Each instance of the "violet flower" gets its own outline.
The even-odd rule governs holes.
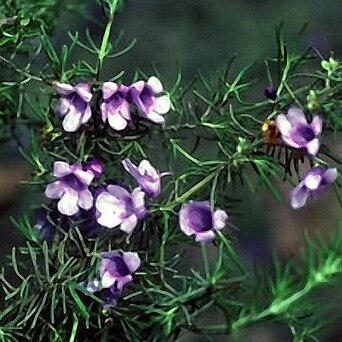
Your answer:
[[[89,292],[93,293],[107,289],[111,291],[106,293],[106,297],[116,299],[123,289],[124,285],[132,281],[132,274],[140,267],[141,261],[137,252],[121,252],[117,250],[100,253],[101,262],[100,263],[99,272],[96,278],[87,283],[86,287]]]
[[[304,178],[291,192],[291,204],[292,208],[296,209],[300,208],[304,206],[309,196],[318,197],[325,189],[327,185],[334,182],[337,177],[338,173],[336,168],[330,168],[326,169],[320,166],[315,167],[311,168]]]
[[[219,209],[213,211],[210,205],[209,201],[190,201],[190,202],[183,204],[180,210],[179,215],[179,220],[180,228],[186,236],[195,235],[195,240],[199,242],[202,241],[212,241],[215,237],[215,230],[220,230],[224,228],[228,217],[227,213],[223,210]]]
[[[161,191],[161,177],[169,174],[168,172],[160,173],[154,168],[148,160],[142,160],[138,166],[132,163],[130,159],[128,157],[122,161],[122,163],[126,171],[132,175],[137,181],[140,187],[150,196],[155,198],[159,196]]]
[[[109,125],[115,130],[119,131],[125,129],[129,121],[131,120],[129,104],[126,99],[129,88],[123,85],[118,85],[112,82],[104,82],[102,89],[102,99],[100,107],[101,107],[102,120],[105,122],[108,120]]]
[[[279,114],[276,119],[276,123],[277,127],[281,134],[283,141],[288,145],[292,147],[297,149],[304,148],[312,155],[316,155],[319,149],[319,141],[318,137],[322,130],[322,120],[320,116],[314,116],[311,122],[312,123],[308,123],[305,115],[302,110],[298,108],[293,107],[288,110],[287,115]]]
[[[115,185],[108,185],[107,188],[98,195],[95,202],[95,206],[97,211],[97,221],[99,224],[108,228],[112,228],[120,226],[120,229],[126,233],[131,233],[137,225],[138,219],[142,219],[146,215],[145,200],[144,202],[145,193],[139,188],[134,189],[132,193],[129,193],[125,188]]]
[[[165,120],[163,116],[165,114],[170,110],[171,104],[170,99],[168,95],[161,95],[163,92],[163,87],[159,79],[153,76],[149,78],[147,82],[139,81],[133,84],[130,88],[129,95],[129,99],[131,103],[137,107],[140,112],[140,114],[155,123],[159,124],[163,124]]]
[[[65,117],[62,123],[63,127],[66,132],[73,132],[77,131],[80,126],[88,122],[91,117],[91,111],[90,102],[93,96],[89,85],[85,83],[80,83],[75,86],[69,85],[70,84],[56,82],[57,90],[60,97],[59,101],[55,110],[61,115]]]
[[[81,164],[77,163],[70,165],[66,162],[58,161],[54,163],[54,168],[53,175],[60,179],[49,185],[48,184],[45,190],[45,195],[49,198],[60,199],[57,206],[60,213],[69,216],[75,215],[79,210],[81,208],[88,211],[93,205],[93,196],[88,187],[94,178],[94,174],[90,171],[84,171]]]

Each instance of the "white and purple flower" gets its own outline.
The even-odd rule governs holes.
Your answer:
[[[137,107],[141,115],[145,117],[155,123],[160,124],[164,124],[165,120],[163,116],[165,114],[170,110],[171,104],[170,100],[169,95],[163,94],[163,87],[159,79],[152,75],[147,82],[139,81],[131,85],[128,95],[130,102]]]
[[[146,193],[148,195],[155,198],[159,196],[161,192],[161,177],[169,174],[168,172],[160,173],[154,168],[148,160],[142,160],[138,166],[132,163],[130,159],[127,158],[122,161],[122,163],[126,171],[132,175],[137,181],[139,185]]]
[[[117,185],[108,185],[105,190],[100,193],[96,198],[95,205],[97,212],[97,222],[101,225],[108,228],[112,228],[120,226],[120,229],[126,233],[131,233],[137,225],[139,219],[144,218],[147,212],[145,205],[145,193],[139,188],[134,189],[132,193],[128,192],[125,188]]]
[[[223,229],[225,227],[228,216],[224,210],[218,209],[214,211],[211,207],[209,201],[190,201],[190,202],[183,204],[180,210],[179,215],[179,220],[180,228],[184,234],[188,236],[195,235],[195,240],[199,242],[204,241],[212,241],[215,237],[215,231]]]
[[[327,185],[334,182],[338,175],[337,168],[330,168],[326,169],[320,166],[315,167],[311,168],[304,178],[291,192],[291,204],[292,208],[296,209],[300,208],[304,206],[309,196],[318,197],[325,189]]]
[[[131,121],[130,108],[129,104],[127,100],[127,96],[129,88],[123,85],[118,85],[112,82],[105,82],[102,87],[102,99],[100,107],[101,107],[102,120],[105,122],[108,120],[109,125],[115,130],[119,131],[125,129],[128,123]]]
[[[283,141],[288,145],[294,148],[298,149],[305,148],[309,154],[316,155],[319,149],[320,142],[318,138],[322,130],[322,118],[316,114],[313,118],[309,124],[304,113],[300,108],[293,107],[288,110],[287,115],[279,114],[276,119],[276,123],[277,127],[281,134]]]
[[[62,124],[65,131],[68,132],[74,132],[78,130],[80,126],[86,123],[90,120],[92,114],[91,111],[90,102],[93,96],[89,85],[85,83],[80,83],[74,86],[69,84],[56,82],[57,91],[60,97],[59,101],[57,105],[56,110],[60,115],[64,117]]]
[[[53,175],[59,179],[53,183],[48,185],[45,190],[45,195],[49,198],[56,199],[60,199],[57,206],[60,213],[67,216],[72,216],[76,214],[80,208],[87,210],[91,209],[93,205],[93,196],[88,187],[94,179],[94,174],[90,171],[84,171],[81,164],[77,163],[70,165],[67,162],[57,161],[54,165]]]
[[[98,274],[96,278],[86,283],[86,287],[89,292],[94,293],[100,291],[105,303],[105,307],[109,307],[114,306],[125,285],[133,280],[132,275],[137,271],[141,264],[141,260],[136,252],[121,252],[117,250],[100,253],[101,260]]]

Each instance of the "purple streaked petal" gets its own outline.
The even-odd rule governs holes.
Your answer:
[[[104,100],[108,100],[118,89],[118,85],[116,83],[112,82],[104,82],[102,88],[102,95]]]
[[[69,174],[72,172],[69,164],[65,162],[59,161],[55,161],[53,167],[53,175],[56,177],[60,178]]]
[[[137,216],[134,214],[123,220],[120,226],[120,230],[121,230],[126,233],[129,234],[133,231],[137,224],[138,220]]]
[[[287,112],[286,117],[289,122],[290,122],[291,126],[295,126],[300,124],[307,125],[307,120],[305,115],[303,111],[299,108],[295,107],[291,107]]]
[[[59,201],[58,204],[58,209],[60,213],[67,216],[71,216],[75,215],[78,211],[79,209],[77,204],[78,200],[78,195],[77,191],[70,189],[66,189],[65,193]]]
[[[131,197],[129,192],[124,188],[120,186],[116,185],[108,185],[107,187],[107,191],[112,195],[119,200],[124,200],[124,201]]]
[[[125,252],[123,255],[123,259],[125,262],[131,273],[135,272],[140,266],[141,265],[141,261],[139,257],[138,253],[134,252]]]
[[[129,158],[124,158],[126,159],[122,160],[122,164],[127,172],[131,174],[135,179],[138,179],[140,177],[140,173],[137,166],[133,164]]]
[[[117,286],[118,290],[122,290],[124,285],[132,281],[133,279],[131,275],[127,275],[127,276],[119,278],[117,281]]]
[[[309,192],[309,190],[305,188],[301,182],[298,186],[291,191],[291,204],[292,208],[296,209],[300,208],[304,206],[308,198]]]
[[[209,231],[197,233],[195,239],[196,242],[208,242],[212,241],[215,237],[215,233],[211,230],[209,230]]]
[[[79,83],[74,87],[76,91],[79,95],[84,101],[89,103],[91,101],[92,97],[91,89],[90,88],[88,84],[84,83]]]
[[[90,190],[86,189],[82,191],[81,191],[78,193],[79,197],[78,201],[78,205],[85,210],[88,210],[92,208],[93,204],[93,196]]]
[[[90,170],[86,171],[85,171],[81,169],[83,168],[75,166],[73,173],[84,185],[89,186],[93,180],[94,179],[94,175]]]
[[[338,175],[338,172],[336,168],[329,168],[331,169],[327,169],[323,177],[324,181],[327,183],[333,183],[336,179]]]
[[[55,181],[54,183],[48,184],[45,190],[45,196],[49,198],[56,199],[60,198],[63,194],[65,191],[64,184],[60,181]]]

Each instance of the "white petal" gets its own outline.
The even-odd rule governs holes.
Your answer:
[[[204,242],[211,241],[215,238],[215,234],[212,230],[200,233],[197,233],[196,236],[195,240],[198,242]]]
[[[140,208],[144,207],[145,202],[144,197],[145,199],[145,192],[144,192],[138,187],[139,188],[135,188],[132,193],[132,197],[133,203],[135,208]]]
[[[316,137],[315,139],[311,140],[307,145],[306,147],[309,154],[314,155],[316,155],[319,149],[319,141]]]
[[[304,182],[305,186],[311,190],[314,190],[318,188],[322,180],[322,177],[319,175],[309,174],[309,175],[305,177]]]
[[[276,119],[275,121],[278,129],[282,135],[288,135],[292,127],[290,123],[287,119],[285,115],[283,114],[279,114]]]
[[[127,125],[127,121],[123,118],[123,116],[118,113],[109,114],[108,112],[108,122],[111,127],[115,130],[119,131],[125,129]]]
[[[303,111],[300,109],[296,107],[291,107],[288,111],[286,115],[287,120],[292,124],[290,125],[297,125],[301,123],[302,124],[307,124],[307,120]]]
[[[128,234],[132,232],[136,226],[138,221],[137,216],[133,214],[122,222],[119,229]]]
[[[150,176],[155,179],[158,179],[159,177],[159,175],[155,168],[154,168],[148,160],[142,160],[139,165],[139,173],[142,175],[146,175],[146,174]]]
[[[313,119],[311,123],[311,126],[316,136],[320,134],[322,131],[322,124],[323,126],[322,118],[320,116],[316,115]]]
[[[108,288],[112,286],[116,280],[116,278],[112,276],[109,272],[105,272],[102,277],[101,282],[103,288]]]
[[[148,113],[147,112],[146,116],[148,119],[155,123],[160,124],[164,124],[165,122],[165,121],[164,117],[158,114],[157,112],[152,111]]]
[[[74,92],[74,87],[72,85],[64,83],[54,82],[55,86],[56,84],[57,93],[65,95],[71,93],[73,90]]]
[[[220,229],[224,228],[226,224],[226,220],[228,219],[228,215],[227,214],[224,210],[219,209],[214,212],[214,216],[213,217],[215,229]]]
[[[102,226],[109,228],[113,228],[121,224],[122,223],[122,219],[116,213],[110,212],[106,212],[102,214],[97,218],[97,222]]]
[[[163,91],[163,87],[160,81],[157,77],[153,76],[149,78],[147,84],[153,89],[156,94],[161,93]]]
[[[107,192],[102,192],[99,196],[98,194],[95,204],[96,209],[101,213],[111,212],[115,211],[113,209],[117,204],[117,199],[112,195]]]
[[[300,208],[304,206],[308,198],[309,192],[308,190],[304,188],[300,183],[296,188],[292,190],[291,195],[291,204],[292,208],[296,209]]]
[[[89,102],[90,102],[92,97],[92,93],[90,91],[90,86],[89,88],[88,84],[82,83],[75,85],[75,88],[77,92],[84,101]]]
[[[80,192],[79,191],[78,205],[85,210],[89,210],[93,205],[93,196],[91,192],[87,189]]]
[[[75,190],[68,189],[67,190],[62,197],[58,203],[58,208],[59,212],[67,216],[71,216],[77,213],[79,209],[77,204],[78,200],[78,194]]]
[[[68,132],[75,132],[79,128],[81,124],[82,114],[79,112],[70,111],[65,117],[62,124],[65,131]]]
[[[90,106],[87,106],[87,107],[81,118],[81,124],[83,124],[87,123],[90,119],[92,114]]]
[[[112,82],[104,82],[102,87],[103,99],[106,100],[112,96],[117,90],[118,89],[118,85],[116,83]]]
[[[159,97],[155,100],[154,112],[155,111],[159,114],[165,114],[169,111],[171,106],[171,102],[169,97],[168,95],[164,95]]]

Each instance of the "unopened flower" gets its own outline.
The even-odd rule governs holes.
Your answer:
[[[291,192],[291,205],[295,210],[304,206],[309,196],[317,197],[323,192],[327,185],[334,182],[338,174],[336,168],[330,168],[326,169],[318,166],[311,168],[304,178]]]
[[[90,171],[84,171],[81,164],[77,163],[70,165],[66,162],[58,161],[54,163],[54,168],[53,175],[60,179],[48,185],[45,190],[45,194],[48,198],[59,199],[58,206],[59,213],[69,216],[75,215],[79,210],[81,208],[88,211],[93,205],[93,196],[88,187],[94,178],[94,174]]]
[[[139,188],[134,189],[132,193],[129,193],[125,188],[115,185],[108,185],[107,188],[98,195],[95,202],[95,206],[97,211],[97,222],[101,225],[108,228],[113,228],[119,226],[121,230],[127,233],[131,233],[137,225],[139,219],[143,218],[146,214],[145,201],[145,193]]]
[[[118,85],[112,82],[104,82],[102,89],[102,99],[100,107],[101,107],[102,120],[105,122],[108,120],[109,125],[115,130],[119,131],[125,129],[129,121],[131,120],[129,103],[127,101],[127,95],[129,88],[123,85]]]
[[[228,217],[227,213],[224,210],[218,209],[214,211],[211,207],[209,201],[191,201],[182,205],[179,214],[179,220],[180,228],[186,236],[195,235],[195,241],[212,241],[215,237],[215,231],[219,230],[224,228]]]
[[[266,88],[265,86],[264,92],[264,96],[265,94],[266,98],[273,100],[273,101],[276,100],[277,96],[276,89],[272,86],[267,86]]]
[[[153,76],[149,78],[148,82],[140,81],[133,84],[130,88],[129,95],[129,99],[131,103],[137,107],[141,115],[154,122],[158,124],[163,124],[165,121],[163,115],[167,113],[170,109],[171,104],[170,99],[168,95],[162,95],[163,91],[163,87],[159,79]]]
[[[89,85],[85,83],[80,83],[75,86],[69,85],[70,84],[56,82],[57,90],[60,97],[56,110],[61,116],[65,116],[62,124],[65,131],[68,132],[73,132],[77,131],[80,126],[88,122],[91,117],[91,111],[90,102],[92,98],[91,90]]]
[[[316,155],[319,149],[319,141],[318,137],[322,130],[322,120],[320,116],[315,115],[309,124],[302,110],[298,108],[293,107],[288,110],[287,115],[279,114],[276,119],[276,124],[281,134],[283,141],[288,145],[292,147],[297,149],[304,148],[312,155]]]
[[[124,285],[134,280],[132,276],[140,266],[141,262],[137,252],[121,252],[116,250],[114,251],[100,253],[100,258],[101,258],[99,271],[96,278],[86,283],[86,287],[89,292],[93,293],[101,291],[101,297],[104,301],[104,307],[107,308],[115,305],[117,299],[120,295],[123,289]]]
[[[103,171],[103,166],[101,162],[97,159],[93,157],[90,157],[87,161],[84,166],[84,170],[87,171],[91,171],[94,175],[95,179],[101,178],[100,177]]]
[[[132,163],[130,159],[127,158],[122,161],[122,163],[126,171],[130,173],[137,181],[139,185],[149,196],[154,197],[159,197],[161,190],[161,177],[170,174],[167,172],[163,173],[159,173],[151,164],[148,160],[142,160],[138,166]]]

